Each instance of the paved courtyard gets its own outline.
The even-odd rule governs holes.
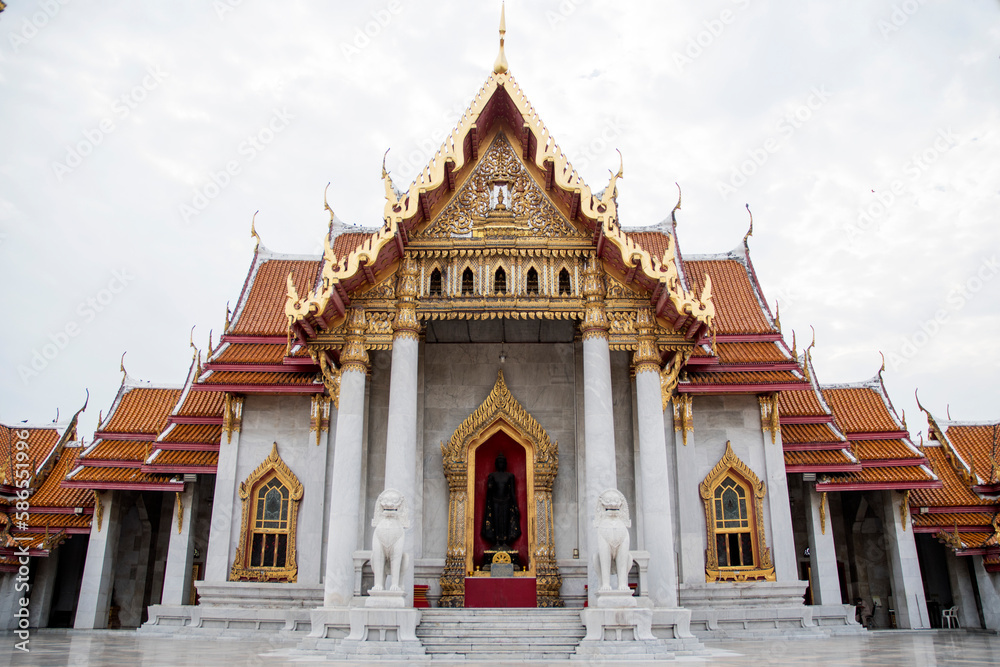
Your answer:
[[[21,665],[36,667],[173,667],[223,665],[228,667],[301,665],[330,662],[323,655],[295,650],[295,641],[181,638],[140,636],[130,631],[33,630],[30,640],[30,654],[14,649],[15,636],[7,635],[0,651],[0,663],[3,667]],[[758,641],[721,641],[705,642],[709,655],[677,658],[679,664],[736,665],[820,665],[929,667],[947,665],[1000,665],[1000,636],[978,632],[952,631],[897,632],[882,631],[858,638],[852,637]],[[433,665],[449,665],[447,661],[434,661]],[[510,664],[493,661],[492,665]]]

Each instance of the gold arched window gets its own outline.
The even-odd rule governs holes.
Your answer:
[[[708,546],[706,553],[706,581],[718,581],[775,580],[775,574],[764,532],[762,503],[767,487],[732,451],[731,444],[727,441],[726,453],[700,485],[700,491],[705,505]]]
[[[442,279],[442,273],[438,268],[434,268],[430,275],[429,288],[429,296],[442,296],[443,292]]]
[[[280,457],[275,443],[270,454],[240,486],[242,509],[241,533],[229,579],[233,581],[247,580],[295,582],[297,577],[295,545],[297,512],[303,492],[302,485]]]

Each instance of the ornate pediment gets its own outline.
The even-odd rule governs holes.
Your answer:
[[[451,201],[415,238],[505,238],[530,237],[586,239],[557,209],[518,157],[504,134],[499,132],[468,179]]]

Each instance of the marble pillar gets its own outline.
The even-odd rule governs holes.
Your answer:
[[[972,558],[975,572],[986,630],[1000,631],[1000,575],[986,571],[982,556],[965,556],[961,558]]]
[[[415,335],[397,335],[393,343],[390,382],[389,411],[386,442],[385,488],[398,490],[403,496],[412,514],[416,507],[417,485],[417,401],[418,357],[419,341]],[[412,608],[415,550],[413,521],[405,531],[403,553],[408,555],[409,561],[402,568],[400,585],[405,594],[405,605]]]
[[[18,573],[14,572],[0,573],[0,631],[12,631],[17,629],[19,620],[17,615],[21,608],[19,600],[25,593],[16,590]]]
[[[361,510],[362,441],[364,429],[364,405],[366,374],[364,370],[353,367],[343,369],[341,377],[336,439],[333,468],[328,490],[331,497],[329,520],[327,557],[324,585],[324,607],[348,607],[353,599],[354,567],[353,552],[358,549],[358,526],[364,514]]]
[[[971,557],[959,557],[950,549],[945,549],[945,555],[949,577],[949,581],[952,593],[953,605],[957,607],[957,616],[961,627],[972,629],[981,627],[981,623],[976,602],[972,579],[970,576],[968,564]]]
[[[107,627],[114,575],[114,560],[118,549],[122,496],[122,491],[98,491],[98,495],[100,502],[102,518],[98,518],[96,508],[90,535],[74,625],[74,629],[101,629]],[[99,520],[102,525],[98,531]]]
[[[774,443],[770,431],[762,431],[763,448],[767,488],[764,506],[771,529],[770,546],[777,582],[794,582],[799,581],[797,562],[784,456],[780,432],[776,433]]]
[[[813,483],[804,482],[806,509],[806,518],[810,556],[812,597],[814,605],[833,605],[842,603],[834,539],[834,533],[828,500],[824,498],[824,494],[816,491]]]
[[[30,626],[40,628],[47,627],[51,609],[55,595],[55,587],[61,550],[55,547],[50,553],[48,557],[35,559],[35,572],[30,594],[31,605],[30,610]]]
[[[909,519],[905,531],[901,524],[899,507],[904,497],[896,491],[884,490],[882,516],[891,580],[892,598],[896,615],[897,627],[908,629],[929,628],[930,626],[915,540]]]
[[[687,431],[684,415],[690,397],[676,396],[672,401],[679,415],[675,416],[674,430],[665,436],[674,438],[675,468],[677,475],[677,486],[679,534],[679,571],[680,581],[685,584],[704,584],[706,573],[705,551],[707,547],[705,510],[700,494],[699,486],[702,480],[689,472],[698,470],[700,465],[695,444],[694,430]]]
[[[641,368],[636,370],[636,380],[640,471],[645,550],[650,554],[647,578],[649,595],[654,607],[678,607],[677,573],[669,487],[660,380],[659,371],[647,368]]]
[[[585,457],[585,507],[588,556],[588,586],[590,605],[596,606],[595,594],[599,586],[599,576],[595,567],[594,556],[598,551],[597,534],[592,522],[598,496],[607,489],[617,489],[617,478],[611,388],[610,355],[608,340],[606,336],[590,336],[583,341],[585,428],[584,435]]]
[[[233,431],[231,439],[224,432],[221,436],[208,542],[206,553],[204,582],[209,583],[219,583],[227,581],[235,552],[230,553],[230,546],[233,539],[233,530],[238,531],[242,502],[238,494],[238,487],[241,480],[237,480],[237,467],[241,436],[241,430]]]
[[[193,576],[192,570],[194,546],[194,529],[195,506],[199,499],[196,483],[187,483],[184,492],[174,494],[174,506],[170,518],[167,555],[161,601],[162,605],[184,605],[189,603]]]

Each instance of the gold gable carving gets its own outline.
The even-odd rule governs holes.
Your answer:
[[[499,133],[460,191],[436,218],[421,233],[414,236],[464,238],[522,236],[585,238],[558,211],[529,173],[512,148],[505,135]]]

